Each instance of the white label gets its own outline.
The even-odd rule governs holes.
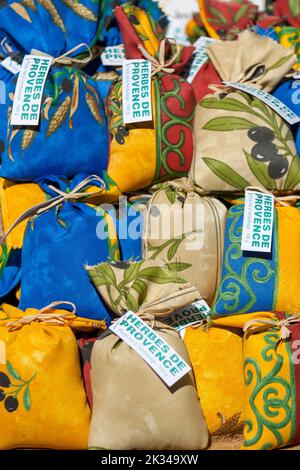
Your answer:
[[[201,36],[194,42],[193,46],[197,48],[202,47],[200,48],[205,48],[205,49],[212,44],[216,42],[220,42],[220,40],[203,36]]]
[[[256,89],[258,88],[252,86],[234,82],[230,81],[224,81],[223,83],[228,86],[238,89],[256,97],[265,103],[269,106],[291,125],[295,124],[300,122],[300,116],[296,115],[292,110],[278,99],[270,94],[262,90]]]
[[[123,124],[140,122],[152,121],[152,111],[151,88],[151,62],[144,60],[134,59],[132,60],[125,60],[123,64],[122,86],[123,110]]]
[[[145,322],[137,316],[134,312],[129,311],[116,322],[112,324],[109,328],[139,354],[147,363],[161,378],[170,388],[173,385],[191,370],[190,366],[185,362],[169,344],[165,341]]]
[[[210,308],[206,302],[202,299],[195,302],[172,313],[169,317],[162,319],[163,322],[179,331],[180,331],[209,317]]]
[[[159,6],[165,14],[169,17],[181,19],[187,21],[192,17],[193,13],[197,13],[199,10],[197,0],[158,0]]]
[[[251,0],[251,3],[257,6],[258,6],[258,10],[261,11],[265,11],[266,9],[266,0]]]
[[[38,126],[40,117],[40,111],[43,91],[49,70],[53,59],[50,57],[45,57],[33,55],[25,55],[23,60],[16,87],[14,98],[11,120],[11,125],[23,125]]]
[[[0,62],[1,66],[3,67],[14,75],[20,72],[21,68],[21,66],[17,61],[10,57],[6,57],[5,59]]]
[[[122,66],[125,59],[125,50],[123,45],[118,45],[116,46],[106,47],[102,53],[101,56],[101,60],[103,65],[108,66]]]
[[[244,215],[242,233],[242,240],[241,247],[242,251],[260,252],[270,253],[272,246],[273,221],[274,217],[274,196],[258,192],[246,190],[245,196]]]
[[[191,44],[186,33],[186,20],[185,20],[170,18],[166,33],[166,37],[169,38],[176,40],[177,44],[187,46],[191,45]]]
[[[187,82],[191,84],[200,69],[207,61],[208,57],[206,53],[206,49],[202,47],[198,47],[195,52],[194,56],[189,73],[187,77]]]

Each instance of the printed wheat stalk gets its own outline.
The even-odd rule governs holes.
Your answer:
[[[42,6],[46,9],[52,18],[54,23],[64,32],[66,32],[66,30],[63,21],[58,12],[55,6],[52,2],[51,0],[37,0],[40,4]]]
[[[26,129],[23,134],[21,144],[22,150],[26,150],[31,144],[35,136],[35,132],[37,131],[30,129]]]
[[[101,117],[97,103],[93,96],[88,93],[86,93],[86,101],[91,112],[96,121],[100,124],[102,124],[102,117]]]
[[[47,133],[47,137],[50,137],[62,124],[65,120],[71,103],[71,99],[70,96],[67,96],[59,107],[54,114],[50,122]]]
[[[93,12],[93,11],[88,8],[84,5],[78,2],[79,1],[69,0],[62,0],[68,7],[72,9],[75,13],[84,18],[91,21],[97,21],[97,17]]]
[[[22,0],[22,3],[27,7],[35,11],[36,11],[36,6],[34,2],[34,0]]]

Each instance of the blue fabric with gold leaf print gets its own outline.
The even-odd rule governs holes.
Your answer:
[[[19,308],[23,310],[27,308],[35,308],[39,309],[57,300],[72,301],[76,306],[77,315],[88,318],[103,319],[110,323],[110,311],[101,299],[84,269],[84,265],[94,265],[107,260],[111,255],[110,250],[109,239],[100,239],[97,234],[97,225],[105,215],[103,211],[79,201],[75,202],[66,201],[59,207],[55,207],[35,217],[28,222],[22,252],[22,269],[21,292]],[[64,179],[52,176],[47,177],[38,181],[40,185],[52,198],[58,194],[49,188],[49,183],[65,192],[73,189],[88,176],[80,174],[69,183]]]
[[[100,5],[100,0],[7,0],[1,3],[0,10],[0,28],[13,39],[20,46],[20,51],[29,54],[33,48],[56,57],[70,50],[81,43],[85,43],[90,46],[93,44],[96,38]]]
[[[275,270],[278,269],[277,248],[277,215],[275,210],[274,215],[274,225],[272,245],[272,249],[271,254],[243,252],[241,248],[242,229],[244,212],[244,204],[239,204],[230,208],[226,222],[222,277],[217,299],[211,310],[212,315],[221,316],[242,313],[260,311],[273,310],[273,297],[276,296],[276,274]]]
[[[95,174],[101,175],[102,170],[107,170],[108,154],[108,127],[102,99],[99,90],[100,85],[79,70],[71,67],[52,67],[47,78],[42,103],[40,122],[38,127],[26,127],[10,126],[0,168],[0,176],[17,181],[31,181],[46,174],[63,175],[71,178],[79,173]],[[13,74],[7,84],[8,103],[4,106],[6,113],[11,106],[15,87],[15,78]]]

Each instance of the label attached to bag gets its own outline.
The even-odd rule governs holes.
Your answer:
[[[186,33],[186,21],[181,19],[173,18],[169,18],[169,22],[166,33],[166,37],[171,38],[175,40],[177,44],[185,46],[191,46],[190,42]]]
[[[190,366],[181,358],[173,348],[154,331],[151,327],[132,311],[128,311],[125,315],[108,328],[112,331],[124,341],[142,357],[147,363],[160,377],[166,384],[170,387],[191,370]]]
[[[273,221],[274,219],[274,196],[270,194],[266,194],[258,192],[246,190],[245,195],[244,215],[242,233],[242,238],[241,249],[244,251],[270,253],[272,248]]]
[[[122,66],[125,59],[125,52],[124,45],[116,45],[118,46],[113,46],[105,47],[105,48],[101,55],[101,60],[103,65],[108,66]]]
[[[53,59],[51,57],[32,55],[25,55],[22,64],[17,81],[11,117],[11,125],[23,125],[38,126],[39,122],[42,97],[45,84],[50,67]]]
[[[194,56],[189,73],[187,77],[187,81],[188,83],[192,83],[194,79],[198,72],[204,64],[205,63],[207,62],[208,58],[206,51],[206,48],[202,47],[197,47],[196,52],[195,50]]]
[[[221,42],[219,39],[211,38],[203,36],[201,36],[194,42],[193,46],[196,48],[203,47],[201,48],[206,48],[210,45],[217,42]]]
[[[19,64],[18,61],[11,57],[6,57],[5,59],[0,62],[1,66],[10,72],[14,75],[20,72],[21,68],[20,62]]]
[[[132,60],[125,60],[123,63],[122,88],[123,110],[123,124],[150,121],[152,121],[152,110],[151,87],[151,62],[144,60],[134,59]]]
[[[278,99],[270,94],[264,91],[252,86],[240,83],[229,81],[224,81],[223,84],[230,87],[238,89],[247,93],[259,99],[265,103],[270,107],[277,113],[286,121],[291,125],[295,124],[300,122],[300,116],[296,114],[287,106]]]
[[[209,316],[210,308],[205,300],[201,299],[172,313],[169,317],[162,319],[163,322],[179,331],[185,329],[190,326],[208,318]]]

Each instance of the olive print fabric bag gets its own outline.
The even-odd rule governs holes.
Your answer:
[[[196,150],[190,176],[197,185],[205,190],[218,192],[231,191],[240,191],[249,185],[263,187],[271,190],[284,191],[300,189],[300,184],[294,179],[299,167],[299,158],[297,154],[293,135],[287,123],[274,111],[262,101],[244,92],[223,86],[215,93],[205,97],[196,107],[194,127]],[[290,70],[297,60],[292,50],[287,49],[268,38],[260,36],[245,30],[236,41],[217,42],[209,46],[207,50],[209,57],[223,81],[232,81],[250,85],[270,93],[280,81]]]
[[[92,419],[89,437],[89,449],[116,449],[120,450],[141,449],[204,449],[208,443],[208,430],[196,393],[193,372],[186,374],[175,384],[169,388],[142,358],[129,346],[113,333],[109,332],[98,338],[94,345],[91,357],[91,387],[93,396]],[[129,310],[135,311],[143,318],[148,318],[151,311],[155,318],[154,330],[190,365],[187,351],[177,331],[161,322],[163,316],[200,298],[198,291],[175,272],[163,265],[153,261],[114,264],[104,263],[87,268],[95,287],[115,313],[121,316]]]
[[[148,203],[145,217],[144,244],[144,258],[147,259],[167,262],[178,268],[186,280],[197,287],[202,297],[208,304],[212,303],[220,281],[225,225],[227,210],[225,206],[215,198],[202,196],[197,192],[197,188],[190,183],[187,178],[183,178],[163,184],[154,193]]]

